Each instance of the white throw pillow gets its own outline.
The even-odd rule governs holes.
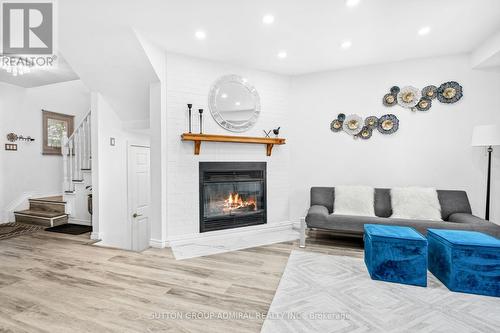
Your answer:
[[[391,218],[426,220],[442,221],[441,214],[441,208],[436,189],[431,188],[409,187],[404,188],[395,188],[391,189],[391,202],[393,214],[392,214]]]
[[[340,215],[354,215],[375,217],[374,206],[374,188],[365,186],[336,186],[334,193],[334,209],[333,214]]]

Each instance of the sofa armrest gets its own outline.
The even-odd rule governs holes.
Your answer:
[[[324,206],[320,205],[314,205],[309,208],[305,221],[309,224],[310,222],[321,221],[326,220],[329,214],[329,213],[328,209]]]
[[[487,222],[487,221],[471,214],[465,213],[454,213],[449,216],[448,221],[451,222],[457,223],[472,224],[483,224]]]

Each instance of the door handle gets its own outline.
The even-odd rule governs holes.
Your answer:
[[[142,216],[142,214],[139,214],[135,213],[131,216],[134,218],[138,218],[136,217]]]

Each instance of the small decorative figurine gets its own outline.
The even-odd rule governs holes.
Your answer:
[[[189,128],[189,133],[192,133],[192,127],[191,114],[192,104],[187,104],[188,110],[188,114],[189,120],[188,118]]]
[[[203,109],[199,109],[198,112],[199,110],[199,124],[200,134],[203,134],[203,118],[202,113],[203,115]]]
[[[279,127],[275,129],[273,129],[273,133],[274,133],[276,137],[278,137],[280,129],[280,127]]]

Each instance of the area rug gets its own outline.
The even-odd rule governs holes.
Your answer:
[[[12,222],[13,223],[8,223],[0,224],[0,240],[5,239],[26,235],[43,230],[43,226],[25,224]]]
[[[337,256],[301,251],[292,251],[285,270],[261,331],[265,333],[322,332],[497,332],[500,325],[500,298],[450,292],[438,279],[428,272],[428,288],[370,280],[363,259],[344,256]]]
[[[90,232],[92,231],[92,226],[73,224],[62,224],[62,225],[51,227],[44,230],[46,231],[60,233],[74,235],[78,235]]]

